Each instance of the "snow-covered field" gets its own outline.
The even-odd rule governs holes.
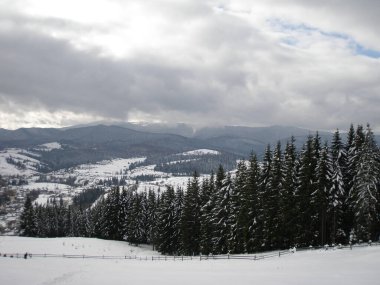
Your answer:
[[[54,172],[54,176],[61,177],[73,176],[77,177],[77,181],[85,180],[89,180],[90,182],[94,182],[101,179],[108,179],[108,178],[121,176],[126,173],[129,169],[132,163],[141,162],[147,158],[143,157],[141,158],[117,159],[101,161],[97,163],[93,164],[85,164],[74,167],[67,170],[63,169],[59,171]]]
[[[60,143],[56,142],[52,142],[48,143],[42,144],[34,148],[35,150],[44,151],[50,151],[58,149],[61,149],[62,147],[62,145]]]
[[[87,259],[52,258],[36,257],[29,259],[18,258],[0,257],[0,284],[84,284],[150,284],[161,285],[211,284],[225,285],[236,284],[285,285],[289,284],[322,285],[351,285],[356,284],[367,285],[379,284],[380,278],[378,263],[380,259],[380,247],[369,247],[350,250],[307,251],[258,261],[242,260],[211,260],[165,261]],[[107,241],[94,239],[74,238],[42,239],[11,237],[0,237],[0,253],[10,251],[59,253],[64,254],[120,255],[127,254],[128,250],[135,250],[135,254],[139,256],[157,254],[145,248],[130,247],[124,242]]]
[[[120,241],[100,240],[102,239],[73,237],[67,238],[34,238],[11,236],[0,236],[0,253],[8,252],[9,253],[26,253],[24,252],[33,253],[49,254],[94,255],[99,256],[103,255],[108,256],[126,256],[124,255],[148,256],[157,255],[158,253],[152,250],[150,246],[131,246],[126,242]]]
[[[206,149],[198,149],[196,150],[190,151],[182,153],[180,154],[185,155],[200,155],[198,156],[207,155],[217,155],[221,153],[219,152],[214,150]]]
[[[39,154],[31,153],[23,149],[11,148],[1,151],[0,151],[0,174],[4,176],[11,175],[21,175],[29,176],[37,173],[36,168],[40,163],[39,161],[26,155],[32,155],[37,157]],[[22,168],[18,167],[14,164],[8,163],[6,159],[13,159],[14,163],[18,163],[24,167]]]

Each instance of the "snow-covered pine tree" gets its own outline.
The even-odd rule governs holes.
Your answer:
[[[151,244],[155,244],[156,238],[156,231],[157,213],[158,211],[157,206],[158,206],[157,202],[157,198],[155,192],[151,189],[149,189],[148,192],[147,208],[148,214],[148,226],[149,230],[147,238],[147,242]]]
[[[212,211],[215,205],[214,197],[215,193],[214,177],[214,173],[212,172],[210,179],[204,179],[202,183],[201,192],[201,214],[200,218],[201,222],[201,232],[200,245],[201,253],[205,255],[212,253],[213,247],[212,239],[213,235]]]
[[[184,205],[184,199],[185,195],[183,189],[179,187],[178,187],[175,192],[174,207],[174,234],[172,240],[177,255],[183,252],[181,240],[182,240],[181,221],[182,214]]]
[[[230,253],[242,253],[246,251],[247,230],[248,226],[248,220],[247,222],[248,214],[248,206],[245,202],[247,198],[246,192],[247,169],[245,161],[240,161],[237,166],[236,177],[234,181],[234,186],[232,189],[231,197],[231,201],[230,216],[229,216],[231,227],[231,234],[229,242],[230,246]]]
[[[212,227],[212,223],[210,217],[211,217],[212,203],[212,198],[214,194],[214,174],[212,171],[210,179],[204,178],[202,182],[200,198],[201,204],[200,225],[201,223],[200,249],[202,254],[209,255],[212,251],[212,234],[213,232]]]
[[[26,236],[33,237],[37,235],[36,217],[33,205],[30,196],[27,196],[24,204],[24,208],[22,213],[20,217],[19,231],[21,236]]]
[[[353,201],[355,201],[353,208],[355,218],[354,223],[355,234],[358,239],[367,240],[378,238],[376,230],[379,228],[379,216],[378,209],[380,166],[380,160],[379,151],[374,138],[373,132],[368,124],[364,134],[364,139],[357,149],[356,158],[356,174],[353,181],[353,185],[350,194]],[[362,140],[359,136],[358,140]]]
[[[315,170],[317,166],[318,159],[315,154],[316,153],[315,146],[315,139],[310,135],[304,145],[299,157],[299,167],[297,175],[297,188],[295,193],[297,214],[298,212],[296,223],[297,227],[296,242],[299,246],[309,246],[315,239],[314,232],[315,234],[315,227],[319,226],[316,220],[316,215],[315,210],[311,206],[311,200],[310,198],[316,189],[316,174]]]
[[[295,245],[295,241],[296,227],[295,223],[297,215],[295,204],[295,190],[297,187],[297,153],[295,145],[295,140],[293,135],[290,140],[286,144],[284,156],[284,161],[282,171],[283,175],[282,176],[282,189],[281,187],[279,206],[280,211],[279,224],[280,241],[279,248],[287,248],[291,247]]]
[[[273,191],[270,189],[271,187],[270,179],[272,170],[272,153],[270,145],[267,145],[264,155],[262,163],[262,167],[260,183],[260,197],[261,207],[263,215],[262,221],[263,221],[262,229],[261,244],[262,249],[269,249],[270,247],[269,233],[271,229],[271,217],[270,219],[271,211],[271,195]]]
[[[41,237],[47,237],[49,232],[49,226],[48,221],[46,208],[41,205],[36,205],[34,208],[35,212],[36,220],[37,233],[36,236]]]
[[[269,170],[269,174],[268,181],[266,185],[266,190],[264,194],[264,216],[265,218],[264,237],[265,242],[268,249],[277,249],[279,246],[281,237],[279,231],[279,202],[280,194],[282,191],[282,169],[283,159],[281,147],[281,143],[278,142],[274,151],[272,155],[271,161],[271,165]]]
[[[193,178],[189,181],[186,193],[184,197],[184,204],[182,212],[181,221],[181,228],[182,250],[185,255],[191,255],[200,253],[200,211],[201,207],[200,198],[200,189],[198,177],[198,173],[194,171]]]
[[[148,236],[150,231],[150,219],[149,215],[148,202],[147,192],[146,190],[138,194],[140,197],[140,212],[141,218],[142,236],[140,242],[146,244],[148,240]]]
[[[120,237],[124,240],[127,240],[127,236],[129,227],[130,218],[132,210],[133,192],[133,190],[129,188],[125,188],[123,185],[122,190],[122,191],[120,195],[120,202],[119,221],[120,225],[119,232]]]
[[[329,195],[331,187],[332,187],[331,182],[331,171],[332,167],[331,160],[329,153],[328,147],[326,142],[322,148],[320,152],[316,169],[316,180],[317,186],[316,190],[312,193],[311,198],[312,207],[316,212],[315,221],[317,225],[316,225],[314,233],[314,239],[312,242],[315,244],[325,245],[328,241],[329,234],[328,229],[329,229],[328,225],[329,217],[328,219],[329,205]]]
[[[344,243],[346,238],[344,228],[343,222],[344,218],[344,212],[347,208],[346,204],[347,198],[345,189],[345,185],[344,176],[346,172],[347,162],[347,157],[345,149],[340,136],[339,130],[335,130],[331,144],[331,152],[332,168],[331,177],[332,183],[329,195],[330,228],[330,239],[332,243]]]
[[[345,234],[345,238],[344,242],[349,242],[350,238],[350,234],[353,229],[354,219],[353,207],[352,206],[354,201],[351,200],[350,193],[352,187],[355,174],[355,168],[356,168],[354,159],[356,151],[355,142],[355,129],[352,123],[347,134],[347,138],[346,143],[344,147],[346,155],[346,166],[344,170],[344,177],[343,175],[344,182],[345,200],[343,206],[343,217],[342,226]]]
[[[260,199],[260,189],[259,189],[261,173],[257,158],[255,154],[251,154],[247,171],[246,191],[247,197],[246,201],[248,214],[247,213],[248,228],[246,246],[246,250],[248,253],[252,253],[258,250],[261,246],[262,235],[263,219],[263,212],[262,205]]]
[[[173,254],[177,253],[178,245],[174,243],[176,234],[177,220],[175,208],[175,195],[174,188],[168,185],[167,188],[162,194],[160,198],[161,199],[158,210],[157,230],[156,235],[156,240],[157,242],[156,247],[158,251],[164,254]]]
[[[104,227],[104,238],[108,239],[117,240],[121,240],[120,232],[119,230],[121,226],[119,218],[121,209],[120,204],[120,191],[118,186],[113,188],[109,191],[107,196],[105,200],[105,204],[104,221],[105,222]]]
[[[229,172],[226,177],[221,184],[221,188],[216,192],[216,202],[214,210],[214,226],[214,233],[213,238],[214,248],[213,252],[216,254],[224,254],[228,253],[231,248],[229,243],[231,235],[231,221],[230,217],[231,211],[231,194],[233,191],[233,183]]]
[[[129,216],[128,217],[127,241],[132,244],[137,245],[143,242],[144,236],[144,224],[143,201],[143,196],[135,191],[134,190],[131,202],[131,211]]]
[[[94,222],[94,228],[95,236],[99,238],[107,239],[108,237],[108,227],[107,210],[107,199],[103,197],[101,201],[98,202],[96,206],[92,209],[92,219]]]

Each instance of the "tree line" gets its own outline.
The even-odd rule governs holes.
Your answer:
[[[128,187],[115,187],[88,209],[68,207],[59,204],[44,206],[34,206],[28,198],[20,222],[20,234],[28,236],[84,236],[127,241],[133,244],[146,243],[152,244],[160,253],[189,255],[198,254],[251,253],[266,250],[314,245],[335,244],[379,239],[380,231],[380,152],[369,124],[365,129],[361,124],[355,128],[351,125],[344,143],[338,130],[334,134],[330,144],[322,143],[318,133],[309,136],[301,150],[297,151],[294,138],[290,139],[283,149],[279,141],[273,150],[268,146],[261,162],[253,153],[248,161],[240,161],[235,172],[225,172],[221,165],[212,176],[200,180],[196,172],[189,181],[186,191],[168,186],[162,193],[152,191],[138,192],[136,186]]]

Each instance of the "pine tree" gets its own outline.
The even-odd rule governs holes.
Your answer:
[[[321,150],[316,169],[316,180],[317,186],[316,190],[312,193],[311,200],[312,206],[315,210],[317,215],[315,219],[320,228],[316,227],[314,232],[314,236],[319,238],[319,244],[322,246],[328,242],[328,225],[329,195],[331,187],[331,167],[332,169],[331,160],[329,154],[327,143]],[[313,243],[318,244],[318,239]]]
[[[271,199],[272,194],[270,181],[271,177],[272,167],[272,152],[270,146],[271,145],[267,145],[264,155],[262,165],[262,175],[260,181],[260,193],[259,191],[262,212],[263,214],[262,234],[261,238],[262,244],[262,249],[269,249],[271,245],[270,244],[270,239],[269,237],[271,229],[271,221],[272,223],[271,216]]]
[[[182,245],[183,253],[186,255],[191,255],[200,253],[200,211],[201,207],[200,200],[200,188],[198,178],[198,174],[195,172],[191,181],[189,181],[186,193],[184,197],[184,204],[182,212],[181,221]]]
[[[119,222],[120,225],[119,230],[119,235],[123,240],[127,240],[128,236],[128,231],[130,227],[129,223],[131,220],[132,213],[133,197],[133,189],[131,189],[123,187],[120,196],[120,201]]]
[[[217,254],[225,254],[229,252],[231,248],[230,242],[231,238],[231,221],[230,217],[231,211],[231,195],[233,191],[233,185],[230,174],[228,174],[221,184],[221,189],[217,190],[216,197],[216,202],[214,210],[214,233],[213,238],[214,248],[213,252]]]
[[[175,193],[174,204],[174,227],[173,244],[176,250],[177,255],[182,252],[183,252],[182,243],[181,244],[182,238],[181,218],[184,206],[184,199],[185,197],[184,192],[182,188],[178,187]]]
[[[20,219],[19,231],[21,236],[25,236],[32,237],[36,236],[38,232],[37,233],[36,218],[35,213],[30,196],[27,196],[24,204],[24,208],[22,213]]]
[[[234,182],[234,187],[232,187],[231,200],[230,218],[231,230],[231,236],[229,241],[231,253],[242,253],[246,251],[246,246],[248,223],[247,219],[248,215],[248,206],[245,202],[247,198],[246,192],[247,170],[246,166],[245,161],[240,161],[237,166],[236,178]]]
[[[156,227],[158,207],[157,202],[157,198],[155,193],[153,190],[149,189],[148,194],[147,208],[148,214],[148,226],[149,230],[147,238],[147,242],[151,244],[155,244],[156,242],[156,233],[157,225]]]
[[[247,233],[246,250],[248,253],[252,253],[260,249],[262,242],[263,220],[263,213],[262,205],[260,199],[260,191],[259,187],[261,174],[259,165],[257,159],[256,155],[252,154],[249,161],[249,166],[247,172],[247,180],[246,184],[247,200],[246,199],[248,215],[247,216],[248,226]]]
[[[356,235],[359,239],[368,240],[375,238],[377,233],[376,234],[374,229],[378,229],[379,225],[378,200],[380,168],[380,160],[378,148],[376,145],[373,133],[369,125],[368,124],[364,136],[364,140],[360,141],[360,146],[357,150],[356,161],[357,172],[354,178],[350,195],[355,202],[353,205],[353,209],[355,216],[354,226]],[[359,135],[358,139],[362,139]]]
[[[273,249],[278,248],[280,243],[279,224],[280,213],[279,212],[279,202],[280,194],[282,191],[282,166],[283,160],[281,147],[281,143],[278,141],[276,148],[273,153],[270,164],[268,181],[266,185],[264,196],[264,215],[265,221],[264,234],[264,238],[266,245],[267,249]]]
[[[127,219],[128,219],[127,237],[127,241],[132,244],[136,245],[141,244],[144,238],[144,217],[142,201],[142,196],[136,192],[134,192],[132,197],[131,204],[130,214]]]
[[[120,214],[120,194],[119,187],[114,187],[116,188],[111,189],[108,194],[105,200],[105,208],[103,230],[104,230],[103,234],[105,239],[121,240],[120,231],[120,227],[121,227],[119,218]]]
[[[166,254],[174,254],[178,248],[178,244],[174,244],[176,234],[176,230],[177,224],[175,208],[175,196],[174,187],[168,186],[166,191],[161,194],[161,200],[158,211],[157,232],[157,248],[161,253]]]
[[[295,145],[295,140],[293,136],[292,136],[290,141],[287,144],[285,150],[283,167],[282,171],[283,175],[282,188],[280,193],[280,197],[279,206],[281,215],[279,221],[280,228],[279,232],[282,238],[279,247],[282,248],[287,248],[291,247],[295,245],[296,225],[296,218],[298,214],[295,207],[295,190],[297,187],[297,153]]]
[[[344,146],[341,140],[339,129],[334,134],[333,139],[331,145],[331,150],[332,168],[331,177],[332,183],[329,195],[329,205],[331,220],[330,238],[332,243],[344,243],[346,234],[345,235],[343,220],[344,222],[344,213],[347,208],[346,203],[348,194],[346,196],[344,176],[346,172],[347,162],[347,157]]]
[[[343,216],[342,227],[344,231],[345,238],[344,241],[345,243],[349,242],[351,232],[353,228],[354,220],[353,206],[354,200],[353,202],[350,196],[351,189],[352,189],[356,166],[355,165],[355,161],[354,157],[356,156],[355,137],[355,130],[353,124],[351,124],[349,130],[347,134],[347,140],[344,148],[346,155],[346,165],[344,169],[344,173],[343,178],[344,182],[345,200],[342,208],[343,212]]]
[[[204,179],[202,184],[201,191],[201,214],[200,218],[201,222],[201,232],[200,245],[201,253],[207,255],[212,253],[213,248],[213,244],[212,242],[214,229],[213,228],[213,219],[212,214],[215,206],[214,199],[215,195],[214,174],[212,172],[210,179]]]
[[[295,193],[297,212],[298,214],[296,223],[297,225],[297,230],[296,239],[298,246],[308,246],[315,241],[315,228],[318,228],[319,224],[317,220],[317,215],[314,208],[311,207],[311,196],[316,190],[316,175],[315,171],[318,159],[316,156],[316,151],[315,146],[319,145],[315,143],[316,139],[309,135],[301,153],[299,160],[299,167],[297,175],[298,179],[296,193]]]

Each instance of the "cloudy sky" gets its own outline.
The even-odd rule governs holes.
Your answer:
[[[289,125],[315,129],[347,128],[350,123],[370,123],[375,130],[380,129],[380,0],[268,0],[264,1],[248,0],[218,1],[198,0],[146,0],[142,1],[116,0],[0,0],[0,128],[65,126],[102,120],[115,121],[182,122],[199,125],[244,125],[248,126]]]

